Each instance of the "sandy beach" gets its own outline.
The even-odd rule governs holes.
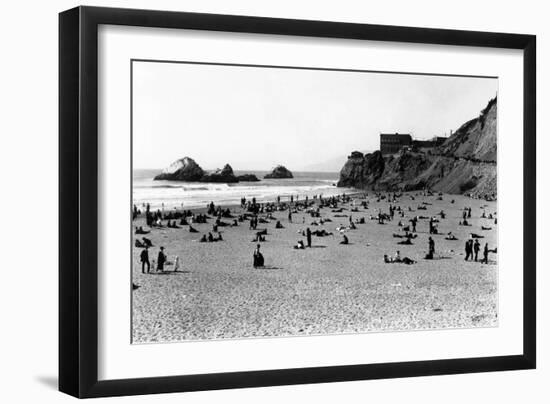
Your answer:
[[[133,248],[132,281],[138,288],[133,291],[132,338],[134,343],[231,338],[288,336],[383,331],[481,327],[498,326],[498,287],[497,253],[489,254],[489,265],[465,260],[464,244],[472,232],[482,236],[480,258],[486,241],[491,249],[497,247],[497,226],[492,219],[480,218],[483,212],[495,214],[498,203],[455,195],[423,195],[417,192],[405,193],[393,205],[401,207],[405,213],[403,219],[397,211],[393,220],[381,224],[369,218],[380,211],[388,213],[389,201],[378,200],[372,191],[366,199],[357,196],[349,203],[338,205],[345,209],[337,214],[327,207],[321,209],[321,218],[333,220],[321,226],[312,226],[311,222],[320,220],[304,212],[293,214],[293,222],[289,223],[286,212],[274,212],[273,216],[283,224],[283,229],[275,229],[276,220],[258,224],[258,230],[267,229],[266,241],[261,243],[266,268],[252,268],[252,255],[257,242],[252,242],[256,231],[250,230],[248,220],[235,227],[220,227],[224,241],[199,244],[198,239],[212,230],[213,218],[205,224],[192,224],[200,233],[190,233],[188,227],[151,229],[145,226],[144,214],[133,221],[133,226],[143,226],[154,245],[148,250],[151,262],[156,259],[160,246],[164,246],[170,263],[179,256],[180,270],[174,273],[172,265],[166,265],[164,273],[142,274],[139,256],[142,248]],[[434,235],[436,257],[432,260],[424,259],[428,249],[428,219],[419,219],[414,245],[397,245],[402,239],[393,237],[394,233],[404,233],[397,223],[401,220],[406,227],[413,216],[437,216],[439,234]],[[308,226],[312,231],[326,229],[332,236],[312,237],[312,248],[298,250],[292,249],[298,240],[305,240],[301,233]],[[346,232],[350,245],[340,245],[343,236],[335,230],[339,225],[348,226],[350,213],[354,220],[364,217],[366,223]],[[394,256],[398,249],[403,256],[416,260],[416,264],[384,263],[383,254]],[[471,226],[458,226],[464,207],[471,207]],[[237,216],[245,211],[239,206],[231,206],[232,213]],[[450,230],[459,240],[444,240]],[[368,200],[368,210],[360,206],[363,200]],[[447,214],[444,220],[438,214],[442,209]],[[351,213],[352,204],[359,209]],[[141,239],[142,235],[134,235],[134,239]],[[481,226],[492,228],[483,231]]]

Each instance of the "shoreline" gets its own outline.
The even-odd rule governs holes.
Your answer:
[[[171,208],[165,207],[163,212],[162,207],[153,209],[153,206],[150,207],[152,212],[159,210],[163,213],[189,211],[196,213],[204,213],[208,208],[209,201],[203,206],[188,206],[180,207],[172,206]],[[356,189],[352,193],[344,192],[329,196],[323,196],[324,199],[346,195],[346,197],[356,198],[375,191],[360,190]],[[220,207],[223,209],[236,209],[241,208],[241,205],[237,203],[222,203],[218,204],[213,201],[216,207]],[[272,200],[266,200],[256,201],[260,205],[273,204],[277,205],[278,203],[276,198]],[[285,201],[281,197],[281,204],[289,205],[290,201],[290,194]],[[132,203],[132,210],[134,205],[143,212],[142,207],[144,203],[140,203],[140,205]],[[295,206],[298,201],[304,203],[305,197],[298,200],[294,199],[293,203]],[[309,201],[318,201],[319,199],[309,198]],[[247,202],[253,198],[246,198]],[[350,189],[349,187],[344,189]]]

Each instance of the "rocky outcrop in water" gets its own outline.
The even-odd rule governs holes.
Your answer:
[[[257,182],[261,180],[255,175],[253,174],[245,174],[237,176],[238,181],[241,182]]]
[[[222,168],[209,173],[205,172],[192,158],[185,157],[174,162],[160,174],[154,177],[154,180],[167,180],[174,181],[197,182],[224,183],[235,183],[240,181],[247,182],[252,182],[261,181],[253,174],[245,174],[237,176],[235,175],[231,166],[227,164]]]
[[[293,178],[293,176],[292,172],[285,167],[281,165],[279,165],[273,169],[271,173],[265,175],[264,178],[267,179],[284,179]]]
[[[235,175],[234,175],[232,167],[227,163],[221,170],[219,169],[212,173],[206,174],[201,178],[200,182],[221,183],[234,183],[239,181]]]
[[[200,181],[206,173],[204,171],[192,158],[186,157],[178,160],[173,163],[167,168],[162,171],[162,173],[154,177],[154,180],[161,180],[184,181]]]
[[[438,191],[457,194],[467,193],[475,196],[492,197],[497,193],[497,171],[496,167],[497,145],[496,136],[497,102],[496,98],[490,101],[479,117],[465,123],[439,147],[429,153],[402,151],[396,155],[383,156],[380,151],[363,155],[359,152],[352,152],[340,173],[339,187],[352,187],[362,189],[385,190],[416,190],[428,188]]]

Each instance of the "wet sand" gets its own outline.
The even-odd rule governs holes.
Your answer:
[[[140,287],[133,292],[133,315],[132,338],[134,343],[228,338],[287,336],[401,330],[488,327],[497,325],[497,254],[490,253],[488,265],[471,261],[465,262],[464,243],[472,232],[483,236],[479,260],[486,241],[491,249],[496,248],[498,227],[493,220],[480,218],[484,209],[487,214],[497,212],[497,203],[454,195],[420,196],[416,193],[406,193],[395,204],[406,211],[403,219],[397,211],[393,220],[382,225],[368,217],[378,215],[379,209],[388,214],[389,202],[385,200],[377,201],[374,193],[368,192],[369,209],[360,207],[361,198],[354,198],[360,212],[350,212],[351,203],[338,205],[346,210],[336,214],[326,207],[321,210],[321,217],[333,220],[321,226],[310,226],[311,222],[320,220],[305,213],[293,214],[293,223],[288,223],[287,212],[273,212],[285,229],[275,229],[276,219],[267,224],[258,223],[258,230],[268,228],[267,242],[260,243],[265,260],[265,268],[252,268],[255,231],[249,229],[248,221],[240,223],[238,227],[219,227],[225,241],[210,243],[198,243],[200,236],[212,230],[213,218],[206,224],[192,224],[200,233],[190,233],[187,225],[177,229],[153,229],[147,236],[155,245],[150,249],[150,260],[156,259],[160,245],[164,246],[170,262],[179,255],[180,272],[173,272],[173,265],[166,265],[164,273],[142,274],[139,260],[140,248],[133,248],[133,283]],[[392,237],[393,233],[403,233],[398,225],[400,219],[406,227],[413,216],[436,216],[443,209],[447,216],[438,223],[439,235],[432,235],[435,242],[436,260],[424,260],[428,247],[428,219],[419,220],[414,245],[397,245],[402,239]],[[325,229],[335,235],[324,237],[311,236],[313,247],[298,251],[292,248],[300,238],[306,242],[300,232],[309,226],[311,230]],[[341,245],[342,236],[334,229],[339,225],[348,226],[348,217],[335,217],[352,214],[353,219],[366,218],[366,224],[357,224],[357,229],[345,231],[351,244]],[[383,254],[393,256],[397,250],[418,262],[412,265],[383,263]],[[458,226],[464,207],[472,207],[471,227]],[[452,241],[443,239],[450,230],[460,240]],[[133,226],[146,226],[142,216],[133,222]],[[231,207],[232,214],[242,213],[241,207]],[[426,210],[416,209],[424,202],[429,203]],[[482,230],[481,225],[492,227],[489,231]]]

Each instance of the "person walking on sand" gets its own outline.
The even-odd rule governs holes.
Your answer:
[[[141,252],[140,256],[140,260],[142,264],[142,273],[145,273],[145,266],[147,266],[147,273],[151,272],[150,271],[150,266],[148,250],[148,247],[147,244]]]
[[[480,244],[478,239],[476,239],[474,245],[473,244],[474,255],[474,259],[477,263],[478,259],[478,255],[480,248]]]
[[[166,261],[166,257],[167,258],[164,252],[164,247],[162,246],[161,245],[160,250],[157,259],[157,271],[163,272],[164,270],[164,265]]]
[[[307,247],[311,248],[312,242],[312,238],[311,240],[312,234],[310,229],[309,226],[306,230]]]

